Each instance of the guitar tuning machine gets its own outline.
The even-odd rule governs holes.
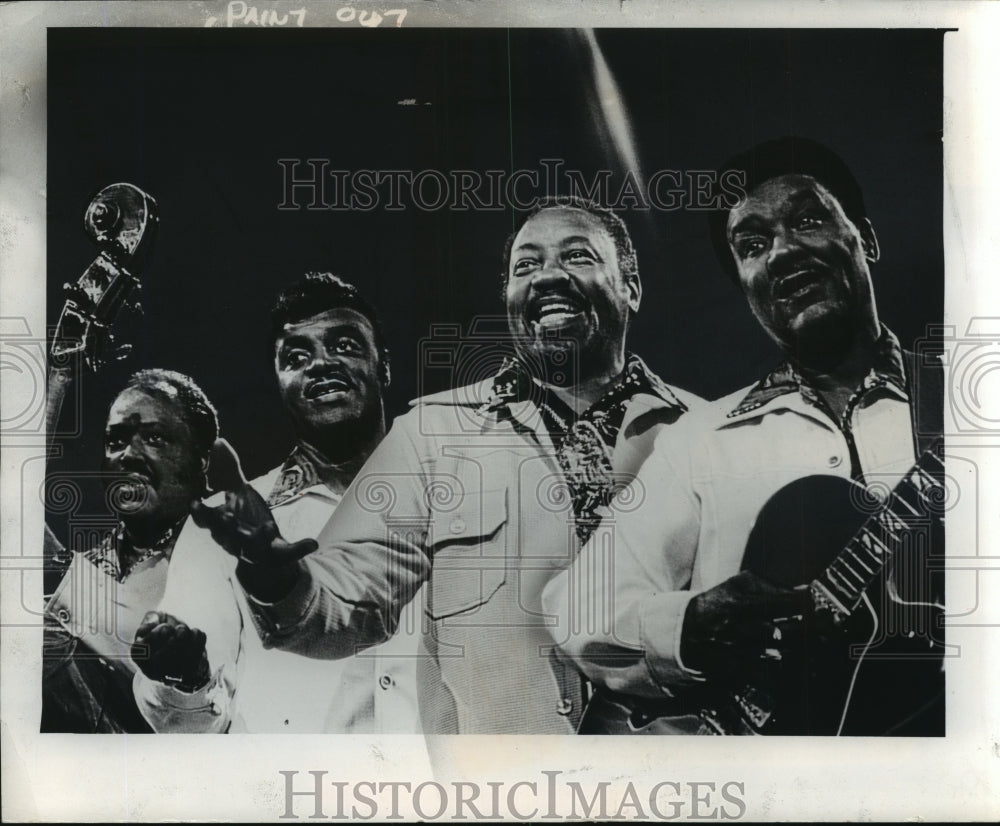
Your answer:
[[[131,353],[134,347],[130,344],[122,344],[115,349],[114,359],[117,361],[124,361]]]

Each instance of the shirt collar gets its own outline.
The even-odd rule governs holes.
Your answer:
[[[186,515],[166,530],[149,548],[136,547],[127,535],[124,523],[119,521],[115,528],[96,547],[83,551],[85,558],[119,582],[124,581],[136,566],[149,559],[159,556],[169,558],[181,527],[186,519]]]
[[[323,484],[317,468],[317,460],[313,451],[303,444],[298,443],[283,464],[267,500],[268,505],[272,507],[282,504],[296,497],[308,488]]]
[[[542,386],[530,373],[520,360],[515,357],[507,357],[494,378],[490,395],[477,411],[482,415],[494,414],[514,404],[531,400],[532,393],[538,394]],[[624,388],[628,388],[630,397],[640,393],[649,394],[661,400],[669,407],[685,411],[687,407],[660,378],[652,372],[639,356],[629,353],[626,358],[626,365],[622,375],[594,406],[598,405],[608,397],[620,394]]]
[[[818,393],[799,372],[791,361],[786,361],[778,366],[751,388],[734,409],[727,414],[727,418],[733,418],[760,408],[773,399],[789,393],[797,393],[811,404],[818,404]],[[882,324],[880,337],[877,341],[873,365],[857,392],[863,393],[877,386],[892,385],[906,395],[906,381],[901,346],[892,332]]]

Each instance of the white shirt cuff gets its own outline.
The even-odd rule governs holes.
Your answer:
[[[639,626],[640,642],[645,652],[645,661],[652,680],[668,693],[672,693],[672,688],[704,682],[700,672],[685,667],[680,658],[680,646],[683,621],[687,606],[694,594],[689,591],[677,591],[653,595],[644,601],[639,610]]]

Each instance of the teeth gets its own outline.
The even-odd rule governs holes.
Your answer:
[[[345,391],[349,389],[347,383],[338,379],[330,379],[319,382],[312,387],[309,392],[310,397],[315,398],[331,393]]]
[[[778,285],[779,294],[785,297],[791,297],[812,286],[815,282],[814,273],[810,270],[798,272],[784,278]]]
[[[568,302],[560,301],[555,301],[550,303],[546,303],[540,306],[538,312],[538,318],[541,319],[551,315],[568,316],[578,313],[577,307]]]
[[[122,510],[132,510],[142,505],[148,498],[149,486],[145,480],[134,478],[126,478],[113,489],[113,506]]]
[[[568,303],[561,303],[557,302],[557,303],[548,304],[543,306],[542,312],[551,312],[561,310],[569,311],[571,308]]]

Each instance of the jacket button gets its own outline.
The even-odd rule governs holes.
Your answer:
[[[459,534],[463,532],[466,528],[466,524],[464,520],[460,518],[457,518],[451,522],[449,529],[453,534]]]
[[[573,709],[573,701],[567,698],[562,698],[557,705],[557,713],[563,716],[569,715]]]
[[[387,690],[393,685],[393,681],[391,676],[386,674],[381,676],[379,680],[379,685],[383,690]]]
[[[838,455],[829,456],[828,463],[830,467],[838,467],[841,463],[841,459]]]

